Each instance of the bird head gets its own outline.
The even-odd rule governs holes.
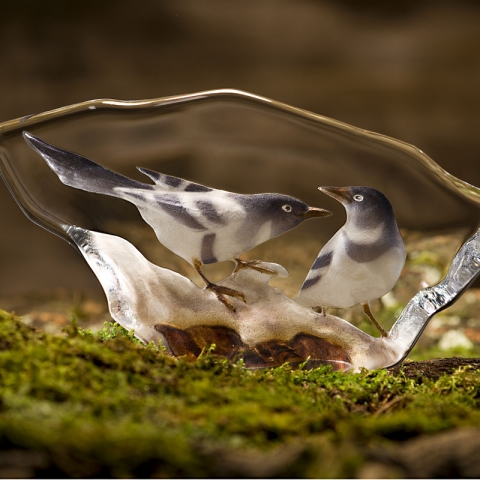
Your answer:
[[[332,187],[319,187],[319,190],[335,199],[344,205],[347,213],[347,222],[352,222],[359,227],[368,227],[391,221],[395,219],[392,207],[388,199],[380,192],[370,187],[361,186],[339,187]]]
[[[276,194],[263,194],[263,213],[268,219],[272,220],[275,234],[276,236],[293,228],[305,220],[312,218],[325,217],[330,216],[331,212],[321,208],[311,207],[300,200],[286,195]]]

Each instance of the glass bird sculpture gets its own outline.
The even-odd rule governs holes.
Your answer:
[[[327,311],[329,307],[362,304],[367,314],[369,301],[386,293],[398,277],[406,255],[396,223],[409,227],[435,228],[455,222],[478,229],[479,190],[448,174],[420,151],[406,144],[236,89],[215,91],[137,102],[97,100],[0,124],[0,172],[15,199],[30,219],[69,242],[84,257],[105,292],[112,318],[145,342],[160,342],[172,356],[195,358],[214,343],[215,353],[257,369],[287,363],[309,367],[327,364],[338,370],[376,369],[396,365],[408,355],[431,318],[458,298],[480,273],[480,234],[478,230],[458,251],[441,283],[417,292],[388,332],[379,325],[380,337],[374,337]],[[309,205],[319,203],[318,185],[370,185],[366,187],[323,187],[323,191],[343,202],[347,209],[347,222],[340,230],[323,221],[305,222],[333,239],[322,248],[297,296],[292,298],[269,282],[289,275],[284,267],[270,261],[245,261],[238,257],[247,250],[296,227],[303,228],[304,219],[329,216],[330,211]],[[115,233],[113,218],[129,225],[138,222],[133,211],[118,206],[122,199],[134,204],[162,244],[194,266],[208,288],[203,288],[172,269],[151,263],[131,241]],[[238,263],[230,276],[215,283],[207,279],[202,266],[230,259]],[[322,276],[326,283],[334,265],[340,275],[347,270],[344,280],[334,286],[352,299],[343,303],[331,293],[323,298]],[[149,168],[140,169],[154,184],[114,172],[119,165],[126,171],[134,158],[136,165],[146,161]],[[388,213],[359,215],[358,208],[368,209],[372,194]],[[358,273],[359,279],[366,266],[372,267],[379,286],[369,280],[349,281]],[[171,174],[178,162],[188,174],[188,182]],[[163,165],[169,166],[169,174],[157,173]],[[384,182],[386,170],[396,183]],[[240,184],[245,193],[230,193]],[[396,217],[388,214],[391,201]],[[257,194],[269,191],[285,192],[280,194]],[[320,313],[310,307],[322,306]]]

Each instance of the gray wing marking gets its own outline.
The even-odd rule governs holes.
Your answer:
[[[216,236],[215,232],[211,234],[208,234],[203,237],[201,251],[201,259],[203,264],[207,264],[216,263],[217,259],[213,252],[213,247],[215,240]]]
[[[318,256],[311,268],[311,270],[317,270],[330,265],[332,261],[333,257],[333,251],[332,251],[319,256]]]
[[[163,210],[178,222],[196,231],[204,231],[208,229],[199,222],[191,212],[186,208],[182,204],[174,194],[162,194],[155,197],[157,203]]]
[[[207,220],[215,224],[220,225],[226,225],[226,220],[217,210],[213,202],[205,200],[197,200],[195,204]]]
[[[195,183],[191,182],[185,187],[184,191],[189,192],[209,192],[213,190],[214,189]]]
[[[319,282],[322,277],[322,275],[319,275],[312,278],[308,278],[303,284],[301,288],[301,290],[304,290],[313,286]]]
[[[312,266],[306,279],[300,290],[304,290],[309,288],[317,284],[321,279],[323,275],[317,272],[316,271],[329,266],[331,264],[333,257],[333,251],[329,252],[321,255],[319,255]]]

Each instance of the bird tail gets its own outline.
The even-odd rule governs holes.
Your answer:
[[[152,189],[152,186],[131,179],[105,168],[98,164],[78,154],[64,150],[50,144],[27,132],[23,132],[24,139],[31,148],[41,155],[48,165],[58,176],[61,182],[68,186],[94,193],[104,194],[118,197],[122,196],[117,188],[140,189]]]

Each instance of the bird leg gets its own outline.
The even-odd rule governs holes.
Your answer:
[[[361,304],[364,312],[369,318],[376,327],[380,333],[382,337],[388,337],[388,334],[380,325],[375,319],[368,303],[364,304]]]
[[[201,270],[202,263],[198,259],[194,259],[194,266],[197,272],[206,284],[205,288],[212,291],[216,296],[220,302],[221,302],[230,310],[234,312],[236,311],[234,305],[224,296],[226,295],[234,297],[239,299],[246,303],[245,295],[241,292],[227,287],[217,285],[209,281],[206,277]]]
[[[261,273],[267,274],[271,276],[276,276],[277,272],[267,268],[258,266],[261,262],[260,260],[243,260],[237,257],[235,258],[236,266],[233,273],[237,273],[240,269],[245,268],[250,268],[255,270]]]

